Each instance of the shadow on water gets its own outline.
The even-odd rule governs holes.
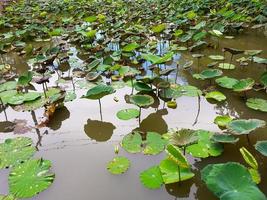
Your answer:
[[[152,131],[157,132],[161,134],[163,134],[167,132],[168,130],[168,126],[166,122],[163,118],[163,116],[168,114],[168,113],[167,109],[161,109],[154,113],[149,114],[148,117],[143,120],[142,121],[140,125],[141,126],[137,128],[133,131],[138,131],[145,132]]]
[[[53,130],[57,130],[61,128],[62,124],[62,122],[69,118],[70,117],[70,113],[68,109],[66,109],[68,108],[64,106],[62,107],[58,109],[57,108],[54,114],[50,120],[47,126]]]
[[[14,130],[15,123],[10,121],[1,121],[0,124],[0,132],[6,133],[11,132]]]
[[[84,131],[88,137],[99,142],[101,142],[108,141],[111,137],[113,134],[113,132],[116,128],[113,124],[109,122],[105,122],[101,121],[88,119],[86,124],[84,126]]]

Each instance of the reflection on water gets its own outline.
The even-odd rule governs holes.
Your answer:
[[[61,128],[62,124],[62,122],[69,118],[70,117],[70,113],[66,106],[63,106],[63,107],[56,109],[56,110],[52,117],[50,118],[47,126],[53,130],[57,130]]]
[[[87,122],[88,123],[84,125],[84,131],[88,137],[99,142],[101,142],[108,141],[111,137],[113,133],[113,132],[116,128],[112,123],[108,122],[101,121],[88,119]]]
[[[145,132],[152,131],[157,132],[161,134],[163,134],[167,132],[168,130],[168,126],[166,122],[163,118],[163,116],[168,114],[168,110],[166,109],[161,109],[163,110],[158,110],[157,112],[149,114],[146,118],[141,121],[140,125],[141,126],[137,128],[133,131],[138,131]]]
[[[0,132],[4,133],[11,132],[14,130],[15,123],[10,121],[1,121],[0,124]]]

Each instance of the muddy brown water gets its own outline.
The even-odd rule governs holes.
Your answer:
[[[98,101],[79,99],[87,90],[77,89],[77,99],[72,102],[65,103],[65,106],[57,111],[46,128],[34,129],[35,120],[40,121],[43,115],[43,108],[33,112],[16,112],[10,108],[6,110],[9,122],[20,119],[28,128],[23,136],[31,137],[39,150],[34,156],[51,160],[53,164],[52,171],[57,175],[51,187],[32,199],[37,200],[86,200],[90,199],[99,200],[113,199],[144,200],[167,200],[171,199],[200,200],[213,200],[217,199],[206,187],[201,180],[199,170],[211,163],[218,163],[232,161],[240,162],[245,165],[238,148],[244,146],[255,155],[259,165],[262,181],[259,185],[260,189],[267,195],[267,159],[256,152],[253,146],[249,146],[245,137],[241,137],[239,142],[235,145],[229,144],[224,145],[224,151],[221,156],[204,159],[197,159],[188,155],[189,160],[196,175],[193,179],[177,184],[168,185],[156,190],[149,190],[143,187],[139,181],[139,173],[148,167],[158,164],[165,155],[164,153],[157,156],[147,156],[139,154],[129,154],[120,148],[119,154],[128,157],[131,161],[131,166],[125,174],[115,176],[110,174],[106,169],[106,165],[114,156],[114,145],[118,145],[124,135],[138,128],[138,120],[122,121],[116,118],[117,111],[124,108],[134,108],[134,105],[125,104],[124,95],[131,93],[131,88],[126,87],[117,90],[115,94],[102,98],[103,122],[100,121]],[[198,99],[193,97],[181,97],[176,100],[178,106],[176,110],[165,108],[162,101],[157,109],[153,108],[142,111],[142,120],[140,129],[147,131],[156,131],[163,134],[170,128],[182,128],[203,129],[216,132],[222,131],[212,122],[217,115],[228,114],[236,118],[255,118],[267,121],[267,114],[249,109],[240,95],[224,89],[217,88],[227,95],[227,101],[222,103],[209,102],[201,97],[200,106],[200,111],[197,123],[193,126],[198,110]],[[259,56],[267,58],[267,38],[260,32],[248,31],[231,40],[227,39],[220,40],[220,47],[230,47],[242,49],[260,49],[264,52]],[[224,75],[237,78],[245,78],[250,77],[258,80],[260,75],[265,69],[262,65],[254,64],[243,69],[239,66],[234,70],[224,71]],[[202,89],[208,86],[208,81],[198,81],[193,79],[189,71],[179,70],[178,83],[195,85]],[[10,54],[4,58],[5,62],[13,65],[20,73],[28,68],[25,59],[14,54]],[[21,136],[12,132],[3,132],[9,123],[5,121],[4,113],[0,113],[0,119],[1,143],[6,138]],[[261,140],[267,140],[267,127],[256,131],[249,136],[252,145]],[[7,177],[9,170],[0,170],[0,194],[8,194],[8,184]],[[255,96],[267,99],[266,92],[251,92],[247,94],[249,98]],[[180,62],[193,59],[189,53],[181,53]],[[206,49],[201,53],[210,54],[222,54],[219,50]],[[204,57],[201,61],[201,66],[205,66],[210,60]],[[66,89],[71,91],[71,84],[67,84]],[[113,101],[114,96],[118,98],[119,102]],[[50,84],[52,85],[56,78],[55,76]],[[174,73],[170,77],[175,77]]]

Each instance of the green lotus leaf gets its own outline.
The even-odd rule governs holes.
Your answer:
[[[33,72],[29,71],[27,72],[26,72],[19,76],[18,80],[18,84],[24,86],[25,86],[30,83],[30,80],[31,82],[33,76]]]
[[[211,79],[222,75],[223,72],[221,70],[215,69],[207,69],[203,70],[200,74],[194,74],[193,76],[194,78],[203,80],[207,79]]]
[[[167,53],[163,56],[161,57],[150,53],[146,54],[142,54],[142,57],[146,60],[152,62],[154,64],[162,64],[171,60],[173,56],[173,52],[169,52]]]
[[[198,135],[196,134],[194,130],[188,129],[182,129],[178,130],[173,130],[169,132],[170,136],[170,143],[176,146],[182,147],[190,145],[196,143],[198,140]]]
[[[238,163],[229,162],[222,164],[210,164],[205,167],[201,172],[201,178],[206,184],[209,190],[213,192],[216,196],[222,200],[266,200],[265,196],[259,189],[253,181],[249,172],[244,166]]]
[[[252,89],[253,86],[255,82],[253,79],[249,78],[245,79],[242,79],[238,81],[239,82],[234,85],[233,86],[233,91],[239,92],[246,91]]]
[[[68,91],[66,94],[64,101],[65,102],[69,102],[75,100],[77,97],[76,93],[73,91]]]
[[[197,88],[197,87],[189,85],[182,85],[184,86],[179,86],[175,88],[174,89],[178,95],[175,95],[178,97],[174,97],[172,98],[176,98],[183,95],[183,96],[194,97],[200,96],[202,95],[202,91]]]
[[[140,177],[139,175],[140,180],[144,187],[148,188],[149,189],[156,189],[160,188],[163,183],[163,181],[162,177],[161,172],[158,166],[154,166],[140,173]]]
[[[248,169],[252,179],[254,183],[259,184],[261,181],[261,176],[258,170],[256,169],[250,168]]]
[[[36,150],[35,148],[31,146],[33,141],[29,138],[25,137],[16,137],[18,138],[10,139],[6,139],[3,144],[2,142],[0,145],[0,169],[11,167],[18,165],[23,162],[31,158],[35,152]]]
[[[115,89],[114,91],[113,87],[101,84],[99,85],[98,85],[88,90],[85,96],[83,97],[90,99],[97,100],[95,99],[100,99],[105,96],[111,94],[115,92]]]
[[[219,91],[213,91],[208,93],[205,95],[206,100],[207,99],[213,99],[218,101],[222,101],[226,100],[226,96],[222,93]]]
[[[151,30],[155,33],[159,33],[163,32],[166,28],[166,24],[162,23],[164,24],[160,24],[153,26]]]
[[[210,156],[218,156],[223,152],[223,148],[222,144],[215,142],[212,139],[212,135],[213,137],[214,133],[207,131],[203,130],[199,130],[195,133],[197,134],[199,139],[198,142],[198,143],[191,145],[186,148],[186,151],[190,154],[195,157],[204,158],[206,158]]]
[[[267,64],[267,59],[265,58],[263,58],[255,56],[253,59],[254,62],[260,64]]]
[[[247,106],[252,109],[257,110],[264,112],[267,112],[267,100],[262,99],[258,98],[249,98],[246,103]]]
[[[266,89],[267,85],[267,72],[265,72],[261,75],[260,80],[260,81],[264,86]]]
[[[145,145],[146,143],[145,149],[143,151],[144,154],[153,155],[159,154],[159,153],[163,151],[167,142],[165,139],[163,139],[161,135],[155,132],[147,132],[146,140]]]
[[[0,195],[0,200],[16,200],[16,199],[13,195],[3,196],[5,195]]]
[[[232,89],[234,85],[235,85],[239,82],[238,80],[233,78],[229,78],[228,76],[224,76],[222,77],[221,77],[215,80],[216,83],[220,86],[224,88],[231,89]]]
[[[142,139],[141,135],[137,132],[133,132],[135,133],[130,133],[124,136],[122,141],[121,143],[121,147],[122,145],[123,149],[130,153],[137,153],[142,151],[142,146],[141,148],[142,143]]]
[[[238,120],[234,120],[230,122],[227,126],[227,128],[235,134],[237,135],[248,134],[254,130],[261,127],[265,126],[265,121],[257,119],[250,119],[246,120],[244,119],[240,119]]]
[[[245,55],[254,56],[259,54],[263,51],[261,50],[245,50]]]
[[[175,163],[181,167],[186,168],[188,168],[189,164],[186,158],[181,152],[179,148],[173,145],[169,144],[166,148],[166,152],[170,159],[174,161]]]
[[[130,161],[125,157],[115,157],[114,159],[110,161],[107,165],[107,169],[110,173],[115,174],[121,174],[126,172],[130,166]]]
[[[134,108],[128,108],[130,109],[125,109],[118,111],[116,115],[119,119],[124,120],[128,120],[133,119],[138,117],[140,113],[139,110],[138,110]]]
[[[256,146],[255,144],[255,149],[263,155],[267,157],[267,140],[263,141],[257,141]]]
[[[210,55],[209,58],[213,60],[220,61],[225,59],[224,56],[218,55]]]
[[[92,82],[97,81],[101,74],[101,72],[91,72],[87,73],[87,74],[85,78],[87,81],[91,81]]]
[[[244,147],[243,147],[239,149],[241,154],[242,154],[243,157],[246,162],[250,167],[254,169],[258,169],[258,163],[254,156]]]
[[[148,91],[146,92],[152,91],[152,88],[148,85],[142,82],[138,82],[140,81],[136,82],[134,85],[134,88],[138,91]]]
[[[154,103],[154,99],[151,96],[147,95],[131,95],[130,98],[130,102],[138,106],[139,107],[147,107],[153,104]]]
[[[165,159],[161,161],[159,167],[162,175],[163,181],[166,184],[177,183],[175,182],[184,181],[190,179],[193,177],[194,177],[194,173],[191,172],[190,168],[186,168],[180,167],[177,163],[172,160],[168,159]],[[180,178],[179,175],[179,169],[180,171]]]
[[[122,48],[122,51],[127,52],[132,52],[133,51],[139,47],[141,46],[136,43],[131,43],[129,44],[128,44]]]
[[[15,90],[6,90],[8,91],[4,91],[0,93],[0,97],[3,103],[6,104],[7,104],[9,99],[16,95],[17,95],[17,91]]]
[[[33,101],[39,98],[40,96],[41,98],[41,93],[33,92],[30,92],[23,94],[24,100],[24,102]]]
[[[0,92],[11,90],[12,90],[16,89],[17,85],[17,82],[15,81],[7,81],[7,82],[0,84]]]
[[[222,143],[229,143],[233,144],[239,141],[239,138],[234,137],[233,135],[225,134],[214,134],[211,139],[215,142]]]
[[[226,115],[222,115],[224,116],[218,116],[214,119],[214,123],[221,127],[226,127],[229,123],[230,122],[233,120],[230,116]]]
[[[29,160],[24,163],[13,168],[10,173],[8,178],[9,184],[10,193],[15,196],[19,198],[29,198],[34,196],[47,189],[53,182],[55,175],[55,174],[48,172],[51,167],[51,162],[47,160],[40,159],[36,160],[35,159],[33,160]]]
[[[235,65],[234,64],[226,63],[220,63],[218,66],[219,68],[224,69],[235,69]]]

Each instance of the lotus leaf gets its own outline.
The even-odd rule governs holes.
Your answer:
[[[210,164],[205,167],[201,172],[201,178],[206,184],[209,189],[218,197],[222,200],[240,200],[238,199],[247,200],[266,200],[265,196],[259,189],[253,181],[250,174],[246,168],[238,163],[229,162],[222,164]]]
[[[107,169],[110,173],[115,174],[121,174],[126,172],[130,166],[130,161],[125,157],[115,157],[114,159],[107,164]]]
[[[197,133],[198,137],[199,138],[198,143],[188,146],[186,150],[188,153],[195,157],[204,158],[211,156],[219,156],[223,151],[223,146],[219,143],[217,143],[212,140],[212,135],[213,137],[214,133],[207,131],[203,130],[199,130],[195,133]]]
[[[213,91],[208,93],[205,95],[206,100],[207,99],[213,99],[218,101],[222,101],[226,100],[226,96],[222,93],[219,91]]]
[[[151,189],[156,189],[160,188],[163,183],[163,181],[160,169],[158,166],[153,166],[146,170],[142,172],[141,172],[139,177],[141,182],[146,188]]]
[[[265,121],[257,119],[250,119],[246,120],[244,119],[240,119],[238,120],[234,120],[230,122],[227,126],[227,128],[235,134],[240,135],[244,134],[248,134],[254,130],[261,127],[265,126]]]
[[[256,150],[262,154],[263,155],[267,157],[267,140],[263,141],[257,141],[257,142],[255,146]]]
[[[194,177],[194,173],[191,172],[190,168],[186,168],[180,167],[177,163],[172,160],[168,159],[165,159],[161,161],[159,167],[162,175],[163,181],[165,184],[169,184],[190,179],[193,177]],[[180,178],[179,175],[179,169],[180,171]]]
[[[262,99],[258,98],[249,98],[246,103],[247,106],[252,109],[257,110],[264,112],[267,112],[267,100]]]
[[[10,193],[19,198],[28,198],[32,197],[45,190],[52,184],[55,176],[55,174],[48,172],[51,167],[51,162],[47,160],[40,159],[34,160],[36,159],[32,160],[29,160],[24,163],[13,168],[10,173],[8,179],[9,183]]]
[[[132,108],[128,109],[125,109],[121,110],[118,112],[117,113],[117,117],[122,120],[128,120],[133,119],[138,117],[140,113],[139,110]]]
[[[23,162],[31,158],[35,152],[36,150],[35,148],[31,146],[33,141],[29,138],[25,137],[17,137],[19,138],[11,139],[6,139],[4,143],[0,144],[0,169],[11,167],[18,165]]]

